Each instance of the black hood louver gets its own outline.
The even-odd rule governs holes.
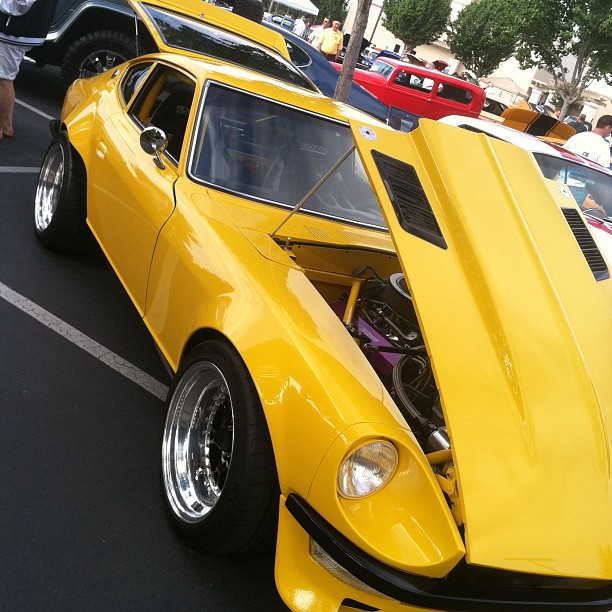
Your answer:
[[[575,238],[578,243],[587,262],[596,280],[600,281],[611,277],[606,262],[580,213],[575,208],[561,208],[567,222]]]
[[[446,250],[447,245],[414,167],[377,151],[371,151],[386,188],[389,197],[401,226],[405,231]]]

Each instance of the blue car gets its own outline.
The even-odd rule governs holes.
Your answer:
[[[329,97],[333,97],[340,72],[334,69],[318,50],[303,39],[283,28],[264,20],[262,25],[278,32],[285,38],[292,63],[303,71],[315,84],[323,94]],[[349,104],[381,120],[387,122],[389,111],[387,106],[359,85],[352,83],[348,100]]]

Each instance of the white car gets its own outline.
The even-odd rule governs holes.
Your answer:
[[[595,233],[596,239],[608,260],[612,262],[612,171],[581,156],[572,153],[557,145],[506,126],[482,120],[456,115],[440,118],[440,122],[452,125],[474,132],[482,133],[494,138],[505,141],[531,152],[545,177],[559,183],[563,192],[575,199]]]

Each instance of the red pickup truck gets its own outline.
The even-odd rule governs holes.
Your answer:
[[[436,70],[428,69],[395,59],[385,57],[376,59],[368,71],[356,69],[353,80],[362,86],[388,106],[436,120],[445,116],[454,114],[478,118],[485,101],[485,92],[478,86]],[[335,64],[338,70],[342,69],[341,65]]]

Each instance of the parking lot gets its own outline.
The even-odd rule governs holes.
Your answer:
[[[285,610],[274,585],[272,555],[260,557],[217,557],[194,551],[178,538],[167,522],[159,488],[159,445],[165,410],[162,398],[170,381],[147,331],[111,269],[95,247],[83,256],[64,257],[41,248],[34,237],[32,215],[37,172],[50,139],[48,120],[58,116],[63,95],[57,69],[24,66],[16,82],[15,138],[0,141],[0,322],[0,372],[2,419],[0,430],[0,468],[2,491],[0,506],[0,610]]]

